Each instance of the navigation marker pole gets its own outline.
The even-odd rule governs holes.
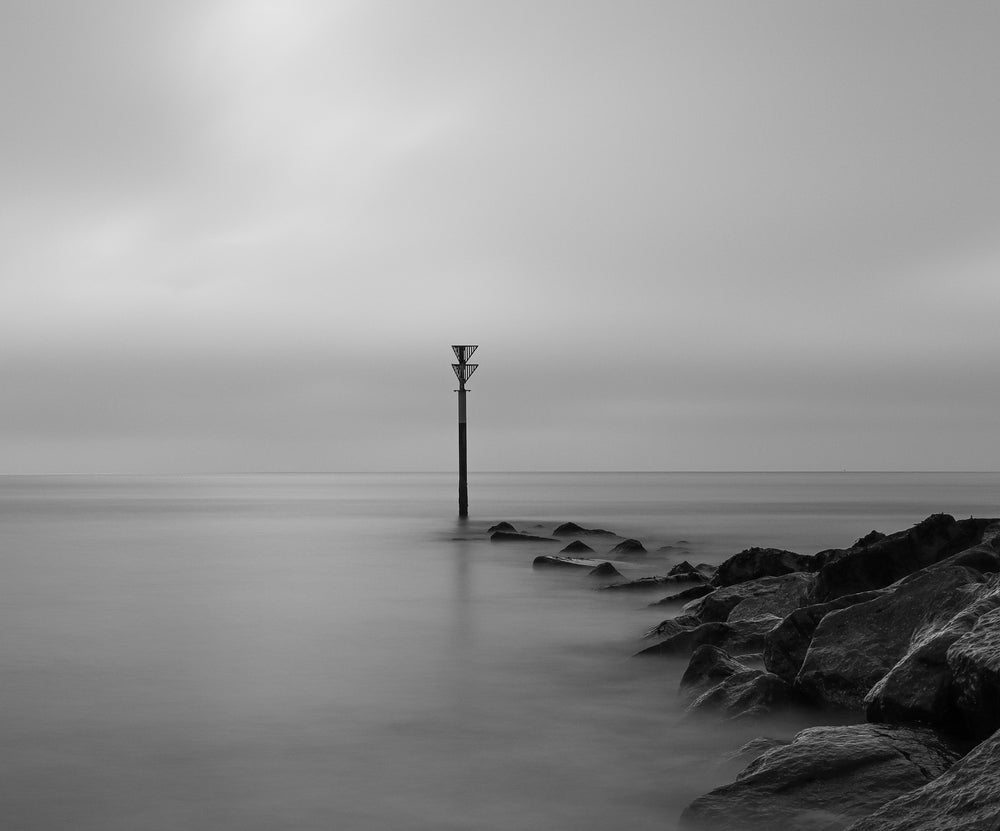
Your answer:
[[[453,345],[452,348],[459,363],[451,365],[460,384],[458,391],[458,426],[459,448],[459,517],[465,519],[468,515],[467,450],[466,391],[465,384],[478,367],[478,364],[469,364],[468,361],[479,345]]]

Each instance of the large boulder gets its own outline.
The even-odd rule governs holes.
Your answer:
[[[815,594],[816,601],[830,600],[841,596],[888,586],[906,576],[938,561],[976,545],[982,540],[985,530],[996,520],[986,519],[972,519],[957,521],[948,514],[935,514],[909,529],[852,549],[820,568]]]
[[[716,646],[733,654],[755,653],[761,651],[766,633],[780,622],[780,618],[772,615],[766,615],[761,617],[733,622],[711,622],[692,628],[678,628],[658,643],[640,651],[637,655],[646,656],[678,656],[689,655],[698,647],[704,644]],[[674,619],[672,626],[681,627]]]
[[[613,584],[602,588],[609,590],[644,591],[649,590],[661,590],[666,586],[689,583],[705,583],[705,578],[698,573],[684,573],[674,575],[642,577],[623,583]]]
[[[848,831],[996,831],[1000,825],[1000,733],[997,732],[932,781],[889,802],[867,817],[851,825]]]
[[[799,703],[799,698],[792,686],[777,676],[760,669],[747,669],[743,671],[733,673],[698,697],[688,708],[687,713],[715,712],[733,719],[765,716],[775,712],[785,710]]]
[[[807,601],[815,581],[815,575],[797,572],[780,576],[759,578],[735,585],[722,587],[707,595],[690,610],[704,622],[732,620],[755,617],[765,614],[773,614],[783,617]]]
[[[705,644],[696,648],[692,654],[687,667],[680,681],[680,693],[690,699],[695,698],[733,675],[751,670],[751,668],[732,657],[727,651],[711,645]]]
[[[850,709],[860,709],[867,693],[907,652],[917,631],[950,618],[969,602],[969,592],[961,589],[984,579],[978,572],[960,566],[935,571],[918,573],[902,580],[883,596],[826,614],[817,627],[795,683],[807,698],[818,704]]]
[[[771,831],[778,828],[814,831],[839,831],[887,802],[944,774],[958,756],[930,730],[867,724],[833,727],[815,727],[800,732],[791,744],[768,751],[751,763],[734,781],[695,800],[680,816],[681,829],[711,829],[715,831]]]
[[[996,711],[1000,703],[997,688],[990,683],[990,664],[996,664],[1000,653],[995,637],[1000,631],[990,632],[997,619],[988,616],[1000,609],[1000,584],[996,578],[988,582],[962,587],[959,591],[968,592],[968,604],[950,619],[917,631],[907,652],[883,678],[874,685],[865,698],[866,714],[869,721],[905,722],[924,724],[955,732],[969,732],[978,737],[989,735],[1000,726]]]
[[[716,586],[728,586],[762,577],[777,576],[794,572],[810,571],[814,569],[814,561],[812,557],[781,549],[753,547],[737,553],[720,564],[713,580]]]
[[[873,591],[842,597],[826,603],[809,605],[796,609],[786,616],[781,623],[766,635],[763,652],[765,667],[790,683],[794,681],[801,667],[815,631],[821,620],[830,612],[873,599],[882,595],[883,591]]]

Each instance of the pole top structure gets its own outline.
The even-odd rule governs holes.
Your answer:
[[[477,349],[479,345],[452,345],[452,348],[456,356],[456,358],[461,364],[465,364],[472,355]]]
[[[479,345],[453,345],[452,348],[459,362],[451,365],[460,384],[460,390],[465,391],[465,384],[473,374],[478,367],[478,364],[468,364],[467,361],[477,349]]]

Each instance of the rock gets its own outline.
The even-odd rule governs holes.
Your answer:
[[[583,535],[606,536],[618,536],[612,532],[602,529],[590,529],[584,528],[573,522],[568,522],[560,525],[553,531],[553,536],[559,537],[563,537]]]
[[[961,588],[983,580],[977,572],[963,567],[953,567],[935,572],[922,572],[903,579],[883,596],[826,614],[817,627],[794,685],[813,703],[849,709],[860,709],[868,692],[905,655],[917,630],[950,618],[968,602],[969,594]]]
[[[704,579],[693,575],[683,574],[681,575],[659,576],[652,576],[640,578],[623,583],[618,583],[603,587],[604,590],[660,590],[667,586],[690,582]]]
[[[715,575],[717,573],[718,567],[715,565],[704,563],[698,563],[695,567],[700,573],[708,579],[712,579]]]
[[[540,555],[533,560],[533,568],[556,568],[593,569],[595,565],[594,561],[562,557],[550,555]]]
[[[743,620],[735,622],[715,622],[705,623],[693,628],[687,628],[675,618],[672,623],[679,628],[659,643],[641,650],[637,655],[646,656],[681,656],[692,653],[696,648],[704,644],[715,646],[734,654],[761,651],[766,633],[781,621],[774,615],[766,615],[758,618]]]
[[[885,804],[869,816],[851,825],[848,831],[996,831],[1000,824],[1000,733],[994,733],[946,771],[928,783]]]
[[[799,704],[800,699],[792,686],[777,676],[760,669],[749,669],[732,674],[697,698],[688,708],[687,714],[711,711],[717,712],[732,719],[766,716]]]
[[[829,562],[820,569],[815,594],[816,601],[831,600],[844,595],[885,587],[918,570],[978,544],[986,528],[996,520],[974,519],[958,521],[946,514],[937,514],[929,517],[908,530],[899,532],[847,552],[841,557]]]
[[[691,629],[695,628],[675,618],[670,618],[663,621],[655,627],[647,631],[643,636],[645,638],[656,638],[663,639]]]
[[[1000,609],[995,608],[981,616],[971,630],[953,643],[947,652],[947,661],[951,671],[956,710],[963,716],[966,731],[974,737],[983,738],[1000,728]]]
[[[779,828],[794,831],[838,831],[895,798],[940,776],[950,767],[958,756],[930,730],[867,724],[833,727],[815,727],[800,732],[790,744],[769,750],[747,766],[734,782],[716,789],[692,802],[680,816],[681,829],[711,829],[715,831],[772,831]]]
[[[594,553],[594,549],[581,541],[575,540],[563,548],[559,553],[567,553],[571,554],[580,553]]]
[[[990,621],[986,616],[1000,608],[1000,586],[997,578],[988,583],[974,584],[960,589],[969,593],[968,605],[950,619],[917,631],[908,651],[883,678],[874,685],[865,698],[866,714],[869,721],[924,724],[957,733],[969,733],[978,738],[986,737],[1000,727],[996,709],[997,693],[995,687],[984,694],[975,692],[983,676],[970,658],[974,652],[984,657],[987,663],[996,660],[997,643],[991,644],[979,636],[989,630]],[[964,640],[952,656],[951,649],[960,640]],[[975,699],[986,704],[969,706]],[[952,661],[960,674],[955,678]]]
[[[615,567],[611,562],[602,562],[591,570],[588,576],[596,577],[613,578],[617,577],[622,578],[623,576]]]
[[[829,612],[880,597],[884,593],[880,590],[842,597],[824,604],[815,604],[799,608],[789,613],[781,623],[767,634],[763,651],[765,667],[789,683],[793,682],[801,667],[816,628],[820,622]]]
[[[683,574],[695,575],[700,578],[703,576],[698,570],[687,561],[685,560],[672,567],[668,572],[668,576]]]
[[[492,543],[525,542],[534,542],[556,543],[560,541],[554,538],[535,536],[526,534],[497,531],[492,534],[490,538]]]
[[[714,590],[709,584],[700,584],[689,588],[668,596],[651,604],[651,606],[666,605],[681,602],[685,603],[702,597],[714,591]]]
[[[517,529],[510,523],[505,521],[496,524],[487,529],[487,533],[492,534],[499,531],[513,533],[517,533]]]
[[[610,553],[624,555],[646,553],[646,550],[640,541],[633,539],[626,539],[612,548]]]
[[[656,548],[657,553],[672,554],[686,554],[690,552],[688,548],[676,545],[667,544]]]
[[[777,747],[781,747],[791,744],[790,740],[773,737],[760,736],[748,741],[737,750],[726,755],[726,761],[748,763],[756,759],[766,752]]]
[[[695,698],[731,676],[752,670],[737,660],[726,651],[714,646],[705,644],[696,648],[692,654],[687,667],[680,681],[680,693],[691,699]]]
[[[718,586],[728,586],[767,576],[777,576],[794,572],[803,572],[813,570],[814,561],[812,557],[780,549],[753,547],[737,553],[719,565],[713,581]]]
[[[805,603],[815,582],[815,576],[798,572],[776,577],[765,577],[730,586],[722,587],[707,595],[692,608],[692,612],[705,622],[727,620],[736,615],[736,619],[754,617],[764,614],[777,614],[780,618]],[[737,609],[741,610],[741,614],[735,614]]]

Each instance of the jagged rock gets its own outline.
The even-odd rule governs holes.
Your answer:
[[[594,560],[587,560],[562,557],[551,555],[540,555],[533,560],[533,568],[562,568],[585,569],[593,569],[595,565]]]
[[[557,543],[560,541],[554,538],[535,536],[526,534],[497,531],[492,534],[490,538],[492,543],[529,542],[533,542]]]
[[[499,531],[513,533],[517,533],[517,529],[510,523],[505,521],[496,524],[487,529],[487,533],[492,534]]]
[[[560,525],[553,531],[553,536],[560,537],[576,536],[581,535],[604,536],[616,536],[613,532],[602,529],[590,529],[584,528],[573,522],[568,522]]]
[[[885,591],[873,591],[844,597],[822,604],[815,604],[799,608],[788,614],[780,624],[767,634],[763,651],[765,667],[789,683],[793,682],[801,667],[816,628],[820,622],[829,612],[880,597]]]
[[[626,539],[612,548],[610,553],[618,554],[622,555],[646,553],[646,549],[640,541],[633,539]]]
[[[881,597],[826,614],[817,627],[794,685],[814,703],[849,709],[860,709],[867,693],[904,656],[916,631],[936,622],[949,619],[968,602],[969,594],[960,588],[983,580],[979,573],[964,567],[953,567],[933,572],[920,572],[900,581]]]
[[[732,719],[765,716],[777,711],[785,710],[801,702],[792,686],[777,676],[760,669],[748,669],[732,674],[697,698],[688,708],[687,713],[715,711]]]
[[[930,730],[867,724],[833,727],[814,727],[798,733],[791,744],[769,750],[747,766],[734,782],[716,789],[692,802],[680,816],[681,829],[711,829],[715,831],[771,831],[778,828],[814,831],[838,831],[895,798],[940,776],[950,767],[958,756]]]
[[[693,566],[687,561],[685,560],[675,565],[668,571],[668,575],[690,574],[698,576],[700,578],[704,576]]]
[[[776,577],[765,577],[730,586],[722,587],[707,595],[692,608],[692,612],[705,622],[754,617],[764,614],[777,614],[780,618],[805,603],[815,582],[814,575],[796,572]],[[736,614],[739,609],[742,613]]]
[[[997,716],[998,690],[993,686],[984,694],[976,691],[983,677],[970,656],[975,652],[987,662],[997,662],[999,644],[981,636],[990,630],[990,619],[986,616],[1000,608],[1000,577],[989,582],[962,587],[959,591],[968,591],[968,604],[949,620],[917,631],[906,655],[870,690],[865,699],[866,714],[869,721],[903,722],[925,724],[957,733],[970,732],[978,738],[989,735],[1000,726]],[[959,672],[958,680],[954,677],[952,659]],[[981,702],[970,707],[972,700]]]
[[[959,638],[947,651],[947,661],[951,671],[956,707],[963,717],[966,730],[976,738],[986,737],[1000,727],[1000,609],[994,609],[982,615],[970,631]]]
[[[694,650],[680,682],[680,693],[691,699],[695,698],[731,676],[752,670],[748,666],[735,659],[726,651],[717,647],[705,644]]]
[[[713,587],[707,584],[699,584],[666,597],[649,605],[651,606],[668,605],[680,602],[685,603],[702,597],[714,591]]]
[[[563,548],[559,553],[567,553],[571,554],[580,553],[594,553],[594,549],[579,540],[575,540]]]
[[[615,567],[611,562],[603,562],[596,566],[589,572],[589,576],[608,578],[622,578],[623,576]]]
[[[695,567],[700,573],[708,579],[712,579],[717,572],[718,566],[706,563],[698,563]]]
[[[979,745],[939,776],[926,784],[885,804],[869,816],[851,825],[847,831],[996,831],[1000,824],[1000,731]]]
[[[794,572],[805,572],[814,570],[814,562],[812,557],[780,549],[753,547],[737,553],[719,565],[713,580],[716,586],[729,586],[763,577],[778,576]]]
[[[765,634],[780,622],[780,618],[772,615],[766,615],[757,618],[731,622],[710,622],[688,629],[673,618],[674,624],[682,627],[658,643],[640,651],[637,655],[646,656],[681,656],[692,653],[696,648],[704,644],[716,646],[731,653],[759,652],[762,648]]]
[[[934,514],[911,528],[848,551],[842,556],[824,565],[820,570],[814,597],[818,601],[831,600],[844,595],[885,587],[931,564],[976,545],[980,542],[987,527],[996,520],[974,519],[957,521],[948,514]]]

